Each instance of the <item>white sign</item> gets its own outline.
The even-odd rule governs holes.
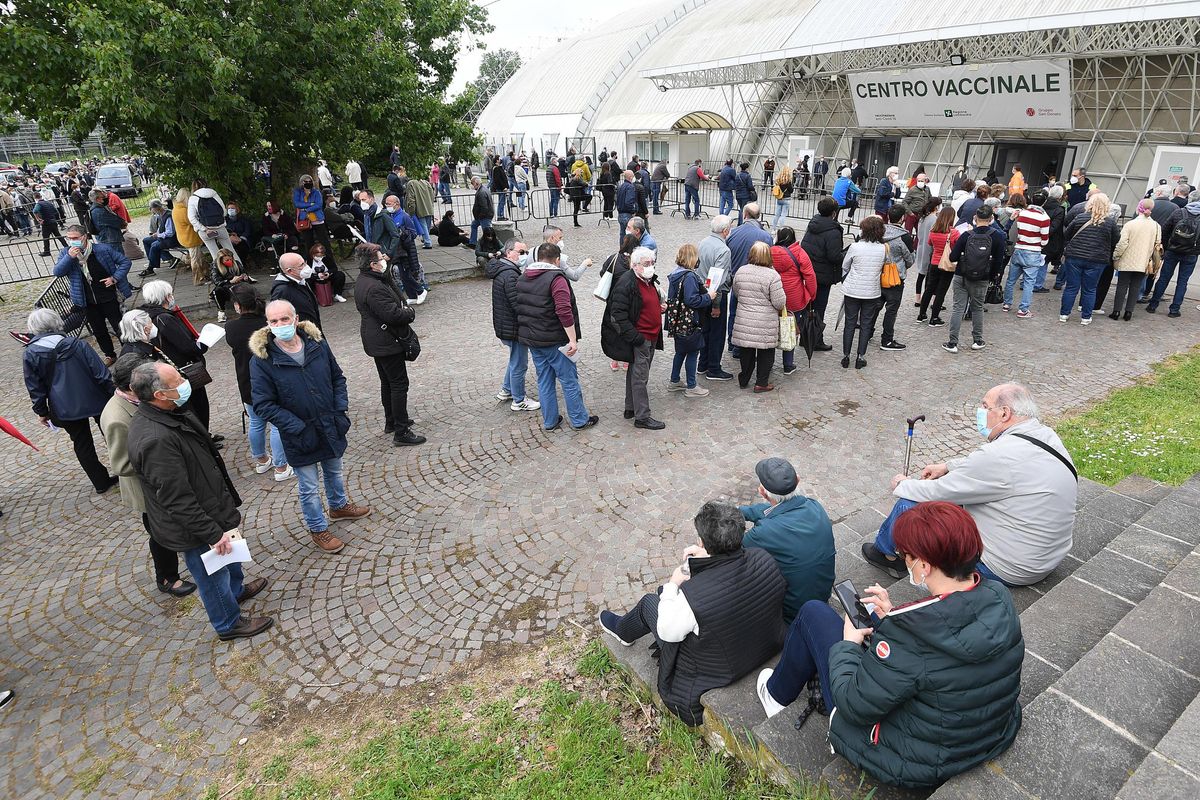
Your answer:
[[[1148,191],[1164,179],[1173,190],[1182,181],[1195,186],[1200,175],[1200,148],[1179,146],[1158,146],[1156,151],[1147,186]]]
[[[1010,63],[973,65],[852,74],[848,79],[860,127],[894,129],[943,129],[1068,130],[1073,128],[1070,61],[1030,60]]]

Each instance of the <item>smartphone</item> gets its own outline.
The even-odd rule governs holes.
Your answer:
[[[868,611],[860,599],[851,580],[846,580],[834,585],[834,592],[848,617],[856,628],[860,629],[871,628],[873,624]]]

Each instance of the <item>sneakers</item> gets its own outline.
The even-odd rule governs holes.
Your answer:
[[[881,350],[890,351],[900,351],[906,349],[906,345],[894,340],[893,341],[881,343],[880,348]]]
[[[619,370],[620,368],[619,362],[612,360],[610,363],[610,369],[615,372]]]
[[[352,520],[364,517],[371,513],[370,507],[356,505],[352,502],[348,502],[345,506],[337,509],[331,509],[328,515],[331,521],[344,520]]]
[[[226,313],[223,311],[218,311],[216,319],[217,323],[226,323]]]
[[[667,388],[667,392],[681,392],[686,390],[687,388],[683,382],[679,381],[673,381],[675,382],[668,381]]]
[[[710,372],[705,373],[705,379],[712,381],[727,381],[732,380],[734,376],[730,373],[726,372],[722,370],[715,373],[710,371]]]
[[[1169,318],[1177,318],[1181,317],[1181,312],[1177,311],[1171,311],[1167,314]]]
[[[788,377],[798,371],[798,369],[795,365],[788,367],[784,367],[781,373]]]
[[[137,273],[139,277],[147,277],[152,276],[156,274],[156,269],[149,267]]]
[[[761,671],[757,678],[757,695],[768,719],[785,710],[786,707],[780,704],[771,696],[767,686],[769,680],[773,674],[773,669],[768,668]]]
[[[526,398],[518,403],[515,401],[510,404],[510,410],[515,412],[528,411],[535,411],[540,409],[540,402]]]
[[[254,617],[240,616],[237,624],[229,630],[218,634],[220,640],[227,641],[255,636],[273,627],[274,621],[271,617]]]
[[[1034,289],[1032,293],[1049,293],[1051,290],[1043,286],[1043,287]]]
[[[982,340],[977,340],[972,343],[971,348],[973,350],[981,350],[986,347],[986,343]]]
[[[393,437],[393,446],[413,446],[423,444],[428,440],[425,437],[415,433],[409,427],[405,427],[395,433]]]
[[[289,463],[282,472],[276,470],[274,473],[274,480],[277,482],[283,482],[296,476],[294,470]]]
[[[418,295],[413,301],[413,305],[421,305],[426,301],[428,293],[426,290],[422,289]]]
[[[511,401],[513,398],[512,394],[509,391],[502,389],[495,396],[496,400],[502,402],[507,401]]]
[[[901,558],[890,559],[872,542],[868,542],[861,545],[861,552],[864,559],[872,565],[884,571],[892,577],[898,579],[906,576],[907,570]]]
[[[328,532],[328,530],[310,532],[311,537],[315,545],[319,547],[325,553],[332,554],[340,552],[345,546],[344,542]]]
[[[603,632],[609,635],[622,645],[626,647],[632,646],[633,642],[629,642],[622,639],[615,631],[620,618],[616,613],[606,610],[600,610],[598,617],[598,622]]]
[[[950,353],[958,353],[959,349],[956,343],[951,342],[947,342],[942,345],[942,349]]]
[[[930,319],[928,323],[930,327],[946,326],[946,322],[939,317],[935,317]]]
[[[254,469],[257,474],[263,474],[272,468],[272,463],[269,456],[265,462],[261,462],[257,461],[253,462]]]
[[[1086,326],[1090,325],[1092,321],[1093,320],[1089,317],[1090,318],[1081,319],[1081,325]]]
[[[1012,307],[1010,303],[1006,303],[1002,305],[1002,311],[1006,312],[1010,311]]]
[[[914,324],[922,324],[928,321],[928,316],[924,314],[919,314],[916,319]]]
[[[1064,315],[1060,314],[1058,318],[1059,322],[1061,323],[1065,323],[1069,320],[1069,315]]]
[[[346,298],[339,294],[335,294],[333,299],[337,302],[342,303],[348,302]]]
[[[705,397],[710,394],[710,390],[699,386],[691,388],[684,389],[684,396],[689,398],[698,397]]]
[[[1034,312],[1030,310],[1025,311],[1019,310],[1018,311],[1015,316],[1018,318],[1030,318],[1034,316]]]
[[[598,415],[591,415],[587,421],[583,424],[579,426],[574,428],[574,430],[583,430],[594,426],[598,423],[599,419]],[[560,420],[561,423],[561,417]]]

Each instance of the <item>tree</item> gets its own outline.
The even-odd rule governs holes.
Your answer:
[[[473,138],[462,118],[470,97],[444,102],[464,33],[476,39],[491,30],[481,9],[469,0],[306,0],[302,7],[283,0],[102,0],[10,0],[0,31],[0,62],[17,66],[0,72],[0,116],[14,111],[37,121],[44,136],[60,127],[81,141],[98,125],[125,148],[139,140],[159,174],[180,185],[200,176],[233,196],[252,187],[252,161],[270,158],[278,185],[289,186],[299,172],[310,170],[317,155],[335,165],[396,141],[414,163],[429,163],[442,148],[442,138]]]
[[[498,50],[485,53],[481,61],[478,79],[467,85],[477,93],[470,114],[470,121],[475,122],[493,96],[519,69],[522,63],[520,55],[515,51],[502,48]]]

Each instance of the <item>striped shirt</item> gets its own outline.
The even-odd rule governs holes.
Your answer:
[[[1050,225],[1050,218],[1043,209],[1037,206],[1029,206],[1018,213],[1013,223],[1016,233],[1016,240],[1015,249],[1027,250],[1040,253],[1048,241]]]

